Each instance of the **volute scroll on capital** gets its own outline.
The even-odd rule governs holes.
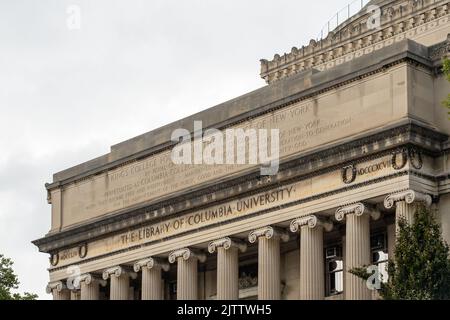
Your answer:
[[[57,282],[52,282],[47,285],[46,288],[46,292],[49,294],[51,294],[53,290],[56,290],[57,292],[61,292],[62,290],[67,289],[66,285],[61,281],[55,281]]]
[[[397,192],[390,195],[385,198],[384,205],[388,209],[393,208],[396,203],[404,201],[408,204],[412,204],[415,202],[420,202],[424,203],[427,207],[431,206],[432,202],[432,198],[430,195],[419,192],[412,190],[402,190],[404,191]]]
[[[84,282],[87,285],[89,285],[95,282],[97,282],[103,287],[107,285],[107,281],[99,277],[89,273],[90,274],[85,274],[81,275],[79,281],[80,283]]]
[[[336,220],[340,222],[344,220],[345,219],[347,215],[353,214],[359,217],[363,216],[365,214],[369,214],[373,220],[378,220],[381,216],[381,212],[373,206],[369,206],[365,204],[361,203],[354,203],[342,207],[336,210],[335,216]]]
[[[296,233],[300,231],[301,227],[307,226],[311,229],[313,229],[317,227],[323,227],[326,232],[330,232],[333,228],[333,224],[330,222],[324,219],[319,218],[315,215],[309,215],[311,216],[301,217],[296,219],[291,222],[290,227],[290,231],[294,233]]]
[[[102,275],[103,280],[107,280],[111,277],[116,276],[114,277],[119,277],[123,275],[129,275],[132,279],[136,279],[137,278],[137,274],[134,272],[129,271],[124,268],[125,267],[120,266],[116,266],[105,270]]]
[[[208,252],[212,254],[217,251],[218,248],[223,248],[226,250],[228,250],[233,247],[238,248],[241,252],[245,252],[247,249],[247,245],[241,241],[239,240],[232,239],[228,237],[227,237],[212,241],[211,241],[208,246]]]
[[[176,262],[179,258],[181,258],[186,261],[190,259],[191,258],[196,258],[202,263],[206,262],[207,258],[205,254],[198,253],[194,253],[191,249],[187,248],[183,248],[185,249],[179,249],[174,251],[170,253],[168,259],[171,264]]]
[[[150,269],[159,268],[166,272],[170,270],[170,265],[154,258],[149,257],[151,258],[144,259],[136,262],[133,267],[134,271],[137,272],[141,271],[144,268]]]
[[[283,242],[285,242],[289,241],[289,234],[283,230],[269,226],[268,227],[264,227],[253,231],[249,234],[249,242],[253,244],[254,243],[256,243],[259,238],[264,237],[267,239],[271,239],[275,237],[279,237]]]

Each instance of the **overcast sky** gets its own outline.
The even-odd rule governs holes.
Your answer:
[[[191,114],[246,93],[265,85],[259,74],[259,59],[264,58],[271,59],[275,53],[289,52],[293,46],[301,47],[319,34],[322,27],[336,12],[344,7],[351,0],[271,0],[71,0],[0,0],[0,253],[12,258],[21,283],[20,290],[38,293],[41,299],[51,298],[44,292],[48,280],[48,255],[41,253],[29,242],[45,235],[50,230],[50,207],[46,202],[45,182],[51,182],[53,173],[109,152],[110,146]],[[72,30],[67,27],[69,5],[77,5],[81,10],[81,30]]]

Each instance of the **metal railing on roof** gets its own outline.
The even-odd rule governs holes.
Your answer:
[[[339,11],[325,24],[320,33],[317,40],[321,40],[327,38],[328,34],[350,18],[351,17],[361,11],[371,0],[355,0]]]

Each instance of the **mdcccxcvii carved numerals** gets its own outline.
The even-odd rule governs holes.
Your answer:
[[[392,155],[392,165],[395,170],[400,170],[404,168],[408,162],[408,160],[413,169],[420,170],[423,168],[423,158],[422,153],[415,148],[405,148],[403,149],[394,151]]]
[[[398,171],[404,169],[408,163],[408,160],[413,169],[420,170],[423,168],[423,157],[421,152],[415,148],[402,148],[404,149],[399,149],[392,152],[391,164],[392,168]],[[356,164],[352,164],[344,167],[341,172],[342,174],[342,181],[346,184],[352,184],[360,174],[371,173],[378,171],[386,167],[384,163],[382,164],[369,165],[367,168],[358,168]]]

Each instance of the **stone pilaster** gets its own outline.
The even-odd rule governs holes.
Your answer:
[[[273,227],[265,227],[251,232],[249,235],[249,239],[250,243],[256,243],[258,240],[258,300],[279,300],[281,296],[280,259],[280,240],[285,241],[289,241],[289,235],[283,231],[274,229]]]
[[[169,262],[173,263],[177,262],[177,300],[198,300],[198,261],[202,262],[202,263],[206,261],[206,256],[202,254],[194,254],[190,249],[187,248],[174,251],[169,255]]]
[[[378,210],[370,209],[361,203],[358,203],[343,207],[337,210],[336,215],[336,220],[341,221],[346,220],[346,241],[345,264],[346,268],[345,273],[345,290],[344,294],[346,300],[370,300],[372,295],[365,281],[347,271],[360,267],[369,266],[371,262],[370,253],[370,216],[374,219],[379,219],[380,213]]]
[[[127,271],[122,266],[118,266],[105,270],[103,273],[103,280],[111,279],[110,286],[110,300],[129,300],[129,296],[130,278],[135,279],[137,277],[136,273]]]
[[[163,300],[162,273],[162,271],[169,271],[169,266],[167,263],[163,263],[153,258],[150,258],[139,261],[134,264],[134,271],[138,272],[142,270],[142,300]]]
[[[81,291],[80,298],[82,300],[99,300],[100,290],[99,292],[100,286],[106,286],[107,282],[91,274],[85,274],[80,277],[80,293]]]
[[[398,234],[399,226],[399,222],[403,219],[409,224],[413,224],[415,209],[414,203],[420,202],[424,204],[429,207],[432,203],[432,199],[430,195],[425,194],[412,190],[405,190],[390,195],[385,198],[384,204],[387,209],[392,209],[395,204],[396,212],[396,231]]]
[[[217,251],[217,300],[239,300],[239,261],[238,257],[239,251],[245,252],[247,248],[246,244],[240,242],[227,237],[225,238],[210,242],[208,249],[211,254]]]
[[[56,281],[58,282],[53,282],[48,284],[46,290],[47,293],[53,295],[53,300],[69,300],[71,299],[71,295],[70,290],[68,290],[65,284],[61,281]]]
[[[330,223],[318,219],[317,216],[312,215],[307,217],[298,218],[291,222],[290,230],[295,233],[300,231],[300,300],[323,300],[325,297],[324,261],[323,230],[331,231],[334,226]]]

